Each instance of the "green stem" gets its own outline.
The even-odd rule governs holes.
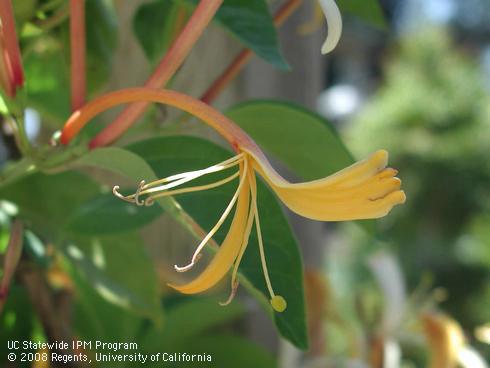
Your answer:
[[[26,157],[14,163],[8,165],[0,174],[0,189],[12,183],[21,179],[25,176],[36,171],[37,170],[35,165],[31,159]]]
[[[21,116],[16,116],[15,118],[14,116],[15,124],[16,122],[15,127],[17,131],[17,135],[19,147],[19,149],[23,155],[24,156],[28,157],[32,157],[33,151],[26,132],[24,118]]]

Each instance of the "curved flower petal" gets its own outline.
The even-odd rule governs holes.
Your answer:
[[[328,177],[310,182],[293,184],[286,181],[274,170],[265,157],[252,152],[247,152],[253,157],[254,166],[284,203],[288,207],[293,211],[305,217],[322,221],[340,221],[379,218],[384,216],[397,204],[404,203],[406,198],[404,192],[400,190],[401,181],[395,177],[397,171],[386,167],[388,156],[386,151],[381,150],[373,154],[369,159],[359,162]]]
[[[318,0],[321,7],[325,15],[327,21],[328,27],[328,35],[323,45],[321,50],[322,54],[326,54],[332,51],[337,45],[340,39],[342,32],[342,19],[340,11],[335,1],[336,0]]]
[[[425,335],[428,341],[432,355],[430,367],[456,367],[458,361],[458,357],[465,344],[464,334],[457,322],[441,314],[435,313],[425,313],[422,317],[422,321]]]
[[[169,286],[185,294],[192,294],[204,291],[212,287],[222,279],[233,265],[242,247],[243,242],[249,240],[244,238],[243,234],[246,231],[250,200],[250,186],[249,181],[245,179],[244,185],[239,195],[233,220],[227,235],[213,259],[203,272],[194,280],[184,285],[179,286],[170,283]],[[241,175],[248,175],[242,167],[241,167]]]

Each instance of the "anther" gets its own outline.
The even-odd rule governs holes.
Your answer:
[[[119,191],[120,187],[118,186],[114,186],[112,191],[114,195],[120,199],[130,203],[135,203],[134,199],[126,197],[127,196],[122,195]]]
[[[140,200],[139,197],[141,195],[141,191],[144,189],[145,185],[145,181],[143,179],[140,183],[138,188],[135,193],[134,199],[134,203],[139,206],[143,206],[145,205],[145,201]]]
[[[219,305],[222,306],[226,306],[230,304],[233,300],[236,295],[238,289],[239,283],[238,281],[235,281],[232,286],[231,292],[228,298],[225,302],[219,302]]]

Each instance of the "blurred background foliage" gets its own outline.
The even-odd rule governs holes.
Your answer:
[[[490,321],[490,85],[489,28],[490,10],[486,1],[421,0],[356,2],[339,0],[339,6],[346,13],[344,39],[318,77],[325,80],[325,90],[318,99],[318,110],[327,120],[292,106],[262,102],[235,106],[228,111],[273,156],[297,177],[312,179],[350,163],[351,158],[342,141],[359,159],[382,147],[390,151],[390,165],[398,169],[409,201],[373,227],[352,224],[330,225],[324,229],[321,267],[305,271],[305,290],[310,346],[306,353],[283,341],[267,349],[250,336],[251,326],[262,322],[251,315],[258,302],[244,296],[225,309],[217,305],[218,298],[175,296],[163,285],[173,277],[171,264],[185,252],[170,246],[163,252],[160,244],[196,242],[189,236],[178,239],[154,230],[159,227],[175,228],[175,222],[166,222],[159,207],[145,211],[110,201],[110,183],[142,173],[141,156],[157,174],[189,163],[151,159],[161,148],[153,150],[148,139],[128,152],[104,152],[121,165],[108,174],[106,165],[92,156],[92,168],[55,174],[38,173],[0,190],[0,251],[5,252],[11,219],[19,215],[26,220],[23,261],[0,319],[0,341],[63,338],[73,335],[84,340],[137,341],[141,351],[205,352],[213,355],[214,366],[259,367],[428,367],[434,349],[425,335],[420,316],[427,311],[443,311],[459,322],[469,343],[488,360],[490,356],[489,344],[476,331]],[[26,127],[34,145],[41,145],[69,116],[69,45],[66,1],[56,0],[14,1],[23,54],[27,83],[22,103],[31,109]],[[91,97],[106,89],[114,65],[122,61],[114,59],[122,24],[116,13],[121,1],[87,0],[88,40],[88,83]],[[194,1],[143,1],[123,25],[131,28],[149,65],[156,64],[187,19]],[[217,23],[269,63],[280,68],[286,67],[265,1],[225,0],[227,10],[217,15]],[[151,108],[140,127],[131,130],[135,137],[175,134],[175,124],[163,109]],[[179,152],[179,147],[199,146],[190,163],[207,161],[200,156],[222,155],[224,151],[207,143],[181,138],[167,139],[170,156]],[[297,241],[278,211],[274,213],[270,240],[287,242],[287,249],[294,253]],[[293,124],[305,123],[297,156],[263,131],[283,129],[284,141],[294,142]],[[283,335],[299,347],[306,347],[305,324],[302,314],[293,321],[294,333]],[[8,131],[2,133],[2,163],[20,156]],[[236,21],[246,17],[240,10],[257,15],[259,29]],[[101,118],[84,132],[87,137],[111,119]],[[58,335],[50,335],[48,319],[55,317]],[[317,136],[328,137],[329,146],[314,142]],[[310,144],[317,162],[308,155],[303,143]],[[251,293],[261,303],[260,285]],[[6,345],[1,345],[0,362],[7,355]],[[293,42],[306,41],[296,30]],[[210,210],[217,206],[213,198],[207,198]],[[297,300],[299,311],[303,306],[301,289]],[[47,303],[41,302],[43,293],[53,296]],[[187,196],[189,210],[198,202]],[[336,124],[343,141],[330,128]],[[275,320],[281,330],[291,326]],[[208,221],[207,212],[193,209]],[[313,9],[314,2],[305,1],[305,6]],[[252,37],[261,31],[265,37]]]
[[[410,198],[404,209],[382,222],[383,232],[389,242],[389,248],[397,255],[410,289],[415,289],[425,275],[431,278],[431,283],[446,290],[447,295],[441,306],[452,315],[470,332],[489,319],[489,263],[488,221],[490,190],[490,180],[488,143],[490,138],[490,96],[479,65],[471,55],[457,48],[451,40],[447,28],[428,28],[421,32],[403,37],[384,62],[383,83],[374,96],[352,121],[346,133],[349,146],[362,156],[378,147],[385,147],[390,153],[390,163],[403,173],[404,186]]]

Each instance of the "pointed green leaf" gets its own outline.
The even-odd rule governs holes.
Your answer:
[[[173,2],[166,0],[157,0],[141,5],[137,10],[133,19],[133,27],[134,33],[145,53],[149,61],[154,64],[159,60],[170,45],[172,38],[175,34],[176,27],[181,10],[181,6]]]
[[[76,167],[94,167],[106,170],[120,175],[137,183],[142,180],[151,181],[156,180],[156,177],[151,167],[140,157],[124,149],[113,147],[108,147],[91,151],[80,158],[73,166]]]
[[[82,234],[99,235],[130,231],[135,230],[151,222],[161,215],[163,211],[160,206],[152,206],[148,208],[136,206],[135,205],[118,199],[111,193],[107,193],[95,197],[86,202],[76,209],[68,221],[67,230]]]
[[[215,20],[243,43],[245,47],[249,48],[266,61],[281,69],[289,69],[289,66],[281,53],[276,30],[267,2],[264,0],[225,0],[216,15]],[[197,4],[199,0],[177,0],[190,4]]]
[[[380,28],[385,29],[387,25],[385,17],[382,9],[380,4],[378,0],[366,0],[362,1],[354,0],[337,0],[337,3],[342,13],[349,13],[356,16],[369,23],[375,26]]]
[[[54,175],[48,175],[40,173],[31,174],[20,180],[3,188],[0,191],[0,198],[8,198],[8,200],[18,206],[19,210],[19,215],[24,219],[29,220],[29,228],[35,231],[41,237],[46,236],[52,239],[66,223],[74,208],[81,206],[84,202],[101,192],[98,184],[85,175],[75,172],[65,172]]]

